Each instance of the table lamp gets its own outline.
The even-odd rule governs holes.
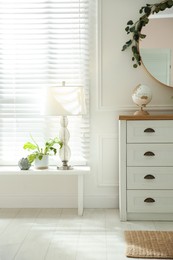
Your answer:
[[[65,82],[63,82],[61,87],[56,86],[47,88],[44,96],[43,109],[43,114],[49,116],[61,116],[60,120],[60,124],[59,139],[63,142],[63,146],[60,150],[59,155],[62,162],[62,166],[56,168],[60,169],[67,170],[73,169],[72,168],[68,163],[70,159],[71,155],[71,151],[69,146],[68,144],[70,136],[70,134],[68,128],[67,129],[68,124],[68,120],[67,116],[73,116],[86,114],[86,108],[84,92],[84,88],[82,87],[69,87],[65,86]]]

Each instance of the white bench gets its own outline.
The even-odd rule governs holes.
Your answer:
[[[33,176],[34,175],[38,176],[43,175],[50,175],[69,176],[78,176],[78,215],[81,216],[83,215],[83,209],[84,205],[83,201],[84,191],[84,175],[86,175],[90,173],[90,167],[86,166],[77,166],[70,170],[58,170],[57,171],[56,166],[52,166],[45,170],[37,170],[33,168],[30,168],[30,169],[26,171],[24,170],[20,170],[19,167],[15,166],[1,166],[0,169],[0,175],[19,175],[19,174],[24,176],[28,175],[28,174]]]

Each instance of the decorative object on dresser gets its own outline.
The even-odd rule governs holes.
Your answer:
[[[70,148],[68,144],[70,138],[70,134],[68,129],[67,128],[68,124],[68,120],[67,116],[77,116],[86,114],[86,106],[85,101],[84,88],[79,86],[80,87],[69,87],[65,86],[65,82],[62,82],[62,86],[60,87],[56,86],[47,88],[46,91],[43,102],[43,107],[42,112],[44,115],[51,116],[61,116],[60,121],[61,129],[60,127],[59,136],[60,140],[63,142],[63,146],[61,150],[60,151],[59,155],[62,162],[62,166],[57,169],[69,170],[73,168],[68,164],[71,156],[71,152]]]
[[[144,116],[134,115],[123,115],[119,116],[119,169],[120,191],[119,195],[120,197],[120,217],[122,221],[131,220],[173,220],[173,114],[158,114],[156,115],[148,115]]]
[[[151,101],[152,97],[152,93],[150,88],[148,86],[139,84],[134,90],[132,94],[132,99],[134,103],[140,107],[140,110],[136,111],[135,114],[136,115],[145,115],[149,114],[146,110],[142,109],[145,108],[147,104]]]

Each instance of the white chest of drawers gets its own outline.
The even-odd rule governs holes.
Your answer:
[[[149,115],[145,116],[119,116],[119,181],[120,185],[119,189],[120,201],[119,199],[120,213],[120,217],[122,221],[131,220],[173,220],[173,115],[160,115],[152,116]]]

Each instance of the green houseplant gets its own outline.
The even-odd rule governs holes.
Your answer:
[[[63,145],[62,141],[60,141],[58,137],[53,138],[55,139],[50,139],[47,141],[45,143],[43,147],[40,147],[33,138],[31,135],[31,138],[33,142],[26,142],[23,147],[23,149],[30,151],[31,153],[27,156],[29,163],[33,163],[35,160],[35,164],[36,168],[40,169],[44,169],[48,168],[48,156],[56,155],[57,151],[58,148],[61,149]],[[58,147],[57,146],[58,144]]]

